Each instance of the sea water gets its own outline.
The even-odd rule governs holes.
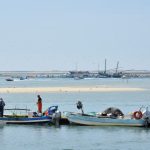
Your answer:
[[[68,126],[64,125],[59,128],[53,126],[43,125],[42,126],[36,125],[0,125],[0,150],[8,150],[12,149],[17,150],[49,150],[115,150],[142,150],[149,149],[150,145],[150,129],[135,127],[111,127],[101,126],[97,127],[89,126]],[[73,111],[77,112],[76,103],[78,100],[82,101],[83,105],[84,112],[94,112],[92,111],[100,112],[107,108],[112,106],[120,108],[125,114],[137,110],[141,107],[150,105],[150,79],[128,79],[130,80],[122,79],[86,79],[82,80],[66,79],[33,79],[25,80],[21,81],[17,80],[13,82],[7,82],[4,78],[0,78],[0,87],[35,87],[76,86],[101,86],[108,87],[106,86],[117,87],[132,87],[143,88],[147,89],[146,91],[132,92],[75,92],[53,93],[39,93],[43,100],[43,110],[53,105],[58,105],[61,112],[66,111]],[[0,94],[1,98],[2,96],[6,104],[5,108],[28,108],[34,111],[38,110],[36,104],[37,98],[35,93],[21,93],[15,94],[8,93],[4,94]]]

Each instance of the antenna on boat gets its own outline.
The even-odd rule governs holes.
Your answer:
[[[81,109],[82,113],[83,114],[84,114],[83,107],[83,105],[81,101],[78,101],[77,104],[77,109]]]
[[[117,63],[116,69],[116,73],[118,73],[119,64],[119,60]]]
[[[105,58],[105,68],[104,72],[106,75],[106,71],[107,61]]]
[[[100,66],[98,62],[98,74],[100,71]]]

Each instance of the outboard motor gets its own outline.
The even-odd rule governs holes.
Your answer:
[[[81,101],[78,101],[77,104],[77,109],[81,109],[82,113],[83,114],[84,114],[83,107],[83,105]]]
[[[57,110],[54,114],[53,112],[52,118],[52,122],[56,125],[54,126],[58,127],[60,126],[61,112]]]
[[[145,121],[145,127],[147,128],[150,124],[150,110],[149,112],[148,107],[146,107],[146,110],[147,111],[143,112],[143,118]]]
[[[49,107],[47,111],[48,111],[48,115],[52,115],[53,114],[58,110],[58,106],[52,106],[50,107]]]
[[[52,106],[48,108],[46,112],[48,116],[49,114],[52,118],[52,123],[56,125],[56,127],[59,127],[59,123],[61,118],[61,113],[62,112],[58,111],[58,106]]]

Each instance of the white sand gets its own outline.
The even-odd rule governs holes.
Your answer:
[[[73,87],[22,87],[6,88],[0,88],[0,93],[43,93],[45,92],[50,93],[54,93],[71,92],[133,92],[140,91],[144,91],[147,89],[139,88],[133,88],[117,87],[118,88],[114,87],[99,87],[95,86],[94,88],[94,86],[86,87],[79,87],[75,86]]]

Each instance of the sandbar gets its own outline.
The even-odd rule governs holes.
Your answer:
[[[0,88],[0,93],[56,93],[73,92],[134,92],[141,91],[145,91],[147,90],[143,88],[139,88],[123,87],[101,87],[93,86],[85,87],[75,86],[71,86],[69,87],[12,87]]]

